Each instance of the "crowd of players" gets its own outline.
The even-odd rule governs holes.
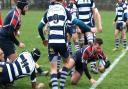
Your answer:
[[[80,79],[83,73],[84,72],[87,77],[92,84],[96,83],[96,80],[91,76],[87,66],[89,62],[91,66],[91,70],[93,73],[104,72],[106,68],[110,67],[110,63],[107,59],[105,54],[102,50],[102,48],[103,40],[100,38],[96,38],[96,33],[98,32],[102,32],[102,24],[101,17],[97,8],[96,8],[94,0],[69,0],[69,2],[64,2],[64,0],[50,0],[50,4],[47,10],[42,18],[40,23],[38,26],[38,31],[44,45],[44,46],[48,46],[48,57],[50,64],[50,82],[52,89],[56,89],[60,86],[60,89],[64,89],[66,79],[69,73],[70,73],[71,77],[71,84],[76,85]],[[0,16],[0,24],[1,28],[0,33],[0,69],[0,84],[4,86],[5,88],[6,89],[6,86],[15,80],[16,80],[23,77],[28,75],[31,76],[32,84],[32,88],[35,89],[39,87],[36,83],[36,72],[34,71],[39,71],[44,74],[42,75],[47,75],[48,73],[49,72],[44,73],[40,68],[37,63],[36,63],[40,56],[40,50],[36,48],[31,51],[33,52],[24,52],[17,56],[15,45],[15,44],[20,48],[24,48],[25,44],[21,42],[18,41],[16,37],[19,35],[19,31],[21,24],[21,15],[25,15],[25,13],[28,9],[28,1],[26,0],[17,0],[16,7],[11,10],[6,17],[3,24],[2,23],[2,19]],[[128,13],[127,2],[124,0],[117,0],[116,11],[116,16],[114,22],[116,28],[115,33],[116,47],[115,51],[119,48],[120,40],[122,41],[123,39],[124,49],[126,49],[126,31],[124,30],[128,22],[127,21]],[[75,46],[75,51],[73,54],[72,47],[72,38]],[[48,39],[46,38],[44,32],[45,34],[46,30],[48,30]],[[60,72],[60,69],[61,61],[63,61],[63,66]],[[121,31],[122,35],[121,33],[121,39],[118,38],[118,36]],[[58,83],[59,78],[60,80],[60,85]],[[96,61],[100,61],[97,64]],[[9,61],[6,60],[9,59]]]

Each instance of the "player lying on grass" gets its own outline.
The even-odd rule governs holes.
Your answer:
[[[34,48],[31,52],[25,51],[27,52],[22,52],[17,58],[16,60],[11,63],[3,62],[1,61],[4,60],[4,54],[2,50],[0,48],[0,62],[1,60],[0,65],[0,84],[4,86],[5,88],[6,89],[7,89],[6,86],[7,85],[10,83],[12,83],[16,80],[20,78],[22,78],[26,76],[30,76],[32,83],[32,87],[33,89],[37,89],[39,87],[36,83],[36,79],[35,68],[35,63],[40,57],[40,50],[36,48]],[[43,85],[42,86],[43,88]]]
[[[75,71],[72,75],[71,79],[71,83],[74,85],[76,85],[80,79],[84,71],[86,75],[89,80],[92,84],[96,82],[97,81],[93,79],[90,74],[88,70],[88,66],[87,68],[88,63],[90,63],[90,62],[98,60],[99,62],[98,69],[100,72],[104,72],[106,68],[108,68],[110,64],[110,62],[106,60],[106,56],[103,52],[101,48],[101,46],[103,43],[102,39],[98,38],[97,38],[93,41],[95,42],[91,45],[86,45],[88,46],[84,47],[77,51],[75,53],[71,59],[70,62],[70,66],[73,67],[75,66]]]

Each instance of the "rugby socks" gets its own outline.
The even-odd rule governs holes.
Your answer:
[[[61,72],[60,83],[60,89],[64,89],[65,84],[68,73],[69,69],[65,67],[64,66]]]
[[[77,42],[75,42],[75,48],[77,52],[80,48],[79,43]]]
[[[116,39],[116,48],[120,48],[119,47],[120,42],[119,39]]]
[[[68,42],[68,47],[70,54],[71,56],[72,54],[72,46],[71,42]]]
[[[126,49],[127,41],[128,40],[124,39],[123,40],[124,49]]]
[[[51,74],[51,78],[50,82],[51,80],[52,89],[58,89],[58,83],[57,74]]]

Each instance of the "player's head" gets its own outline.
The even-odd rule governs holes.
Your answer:
[[[4,54],[2,49],[0,47],[0,61],[3,61],[4,59]]]
[[[105,70],[105,63],[104,59],[100,59],[99,62],[98,69],[100,73],[103,73]]]
[[[21,8],[21,14],[24,15],[25,15],[25,13],[28,9],[28,1],[26,0],[17,0],[17,6],[20,10]]]
[[[33,48],[31,52],[33,58],[36,63],[37,61],[40,57],[41,53],[39,49],[37,48]]]
[[[121,3],[125,0],[117,0],[119,4],[120,3]]]
[[[93,46],[93,50],[95,51],[99,51],[97,50],[101,49],[101,45],[103,44],[103,40],[100,38],[96,38],[94,41]]]

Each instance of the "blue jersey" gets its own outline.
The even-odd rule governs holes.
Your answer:
[[[3,70],[2,68],[3,72],[2,70],[2,76],[0,76],[0,77],[4,77],[2,78],[0,78],[2,82],[13,82],[13,81],[23,77],[26,76],[31,76],[32,83],[33,82],[37,81],[36,80],[35,69],[35,63],[30,53],[28,52],[24,52],[20,54],[18,58],[17,56],[17,59],[11,63],[0,62],[0,69],[2,66]]]
[[[123,3],[117,3],[116,8],[116,12],[115,23],[117,20],[117,22],[121,21],[125,21],[124,16],[127,11],[127,7],[125,3],[121,2]]]
[[[66,43],[66,22],[67,20],[71,20],[71,16],[70,14],[61,4],[57,3],[58,4],[50,5],[50,6],[48,10],[45,14],[43,19],[40,21],[44,24],[48,23],[49,31],[48,37],[49,43]]]
[[[95,8],[95,4],[93,0],[76,0],[76,4],[78,11],[78,19],[82,20],[84,23],[92,27],[94,25],[93,16],[92,9]]]

